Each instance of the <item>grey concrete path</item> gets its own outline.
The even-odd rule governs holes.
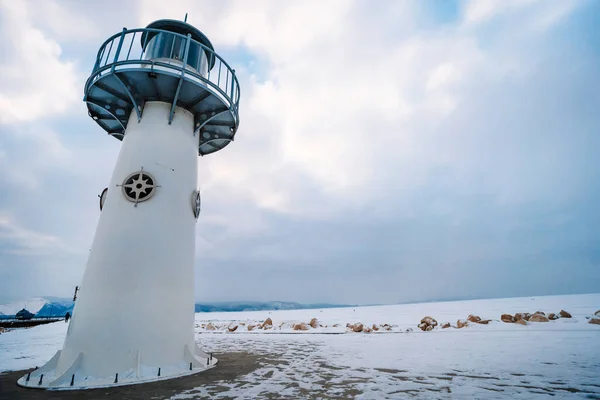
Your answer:
[[[218,381],[234,381],[239,377],[250,373],[259,367],[258,357],[249,353],[239,353],[215,354],[220,363],[214,368],[208,371],[187,377],[139,385],[124,386],[120,387],[79,391],[53,391],[22,388],[16,385],[16,380],[29,371],[13,371],[0,373],[0,400],[19,400],[23,399],[32,400],[71,400],[80,399],[84,400],[99,399],[125,399],[130,400],[167,399],[172,396],[203,385],[212,384]]]

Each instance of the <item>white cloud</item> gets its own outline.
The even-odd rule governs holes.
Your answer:
[[[0,124],[30,121],[68,111],[81,97],[81,84],[82,78],[73,62],[62,60],[62,48],[55,40],[48,37],[33,25],[31,15],[25,2],[8,2],[0,2],[0,15],[2,22],[0,30],[4,46],[8,46],[0,62]]]
[[[5,250],[12,254],[33,255],[46,254],[50,252],[61,251],[63,250],[61,239],[55,236],[42,233],[27,229],[23,227],[8,214],[4,212],[0,212],[0,241],[6,241],[15,246],[11,249]]]

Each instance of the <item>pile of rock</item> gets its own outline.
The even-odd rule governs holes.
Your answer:
[[[299,323],[294,324],[293,329],[295,331],[305,331],[309,330],[309,328],[307,324],[303,322]]]
[[[362,332],[363,332],[364,328],[363,324],[361,323],[357,323],[353,324],[347,323],[346,328],[348,328],[352,331],[357,333]]]
[[[564,310],[561,310],[558,314],[550,313],[547,316],[543,311],[538,311],[532,314],[528,313],[517,313],[513,316],[510,314],[501,314],[501,320],[506,323],[515,323],[523,325],[527,325],[528,322],[547,322],[561,318],[572,318],[571,314]]]
[[[423,318],[418,326],[422,331],[430,331],[434,329],[438,324],[438,323],[433,317],[427,316]]]

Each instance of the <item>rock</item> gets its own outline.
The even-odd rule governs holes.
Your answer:
[[[559,318],[555,313],[551,313],[548,315],[548,319],[551,320],[557,320]]]
[[[270,317],[263,322],[263,324],[258,326],[260,330],[261,329],[266,329],[264,330],[270,329],[273,327],[273,323]]]
[[[340,325],[338,324],[334,324],[333,327],[337,327]]]
[[[481,324],[487,324],[485,325],[490,324],[488,323],[492,321],[491,320],[481,320],[476,323]]]
[[[479,322],[482,319],[479,316],[469,315],[467,318],[468,321],[475,323]]]
[[[350,327],[354,326],[349,323],[347,323],[346,326],[346,328],[352,328]]]
[[[372,326],[372,330],[374,331],[378,331],[379,329],[374,323]]]
[[[501,316],[501,320],[506,323],[514,323],[516,318],[509,314],[502,314]]]
[[[314,329],[315,329],[319,326],[318,324],[318,320],[316,318],[312,318],[310,322],[309,323],[310,326]]]
[[[459,329],[467,326],[468,324],[468,322],[467,321],[461,320],[460,319],[458,320],[457,321],[456,327]]]
[[[239,325],[236,325],[232,327],[228,327],[228,331],[231,332],[233,332],[237,330],[238,326]]]
[[[524,313],[523,315],[523,319],[526,319],[524,320],[529,321],[532,315],[529,313]]]
[[[351,328],[353,331],[354,332],[362,332],[363,330],[363,324],[359,323],[352,325]]]
[[[438,322],[433,318],[429,316],[425,316],[420,322],[425,324],[430,325],[434,327],[438,325]]]
[[[420,323],[420,324],[416,326],[423,331],[427,331],[426,330],[429,325],[425,323]]]
[[[594,316],[595,317],[593,317],[589,320],[589,324],[595,324],[600,325],[600,318],[598,318]]]
[[[385,329],[387,331],[391,331],[392,327],[391,329],[391,325],[390,327],[389,325],[382,328]],[[410,328],[412,332],[412,330],[410,327],[409,330]]]
[[[549,322],[549,319],[543,315],[537,314],[535,314],[531,316],[529,320],[531,322]]]
[[[600,310],[599,310],[595,312],[594,315],[596,316],[600,316]]]
[[[424,330],[429,331],[430,331],[434,329],[434,326],[432,325],[427,325],[426,329]]]
[[[413,332],[412,328],[408,328],[404,331],[407,332]],[[387,328],[386,326],[386,330],[390,330],[392,328],[388,326]]]
[[[524,314],[522,313],[516,313],[514,316],[514,321],[521,320],[519,319],[524,319]]]
[[[561,318],[572,318],[572,315],[568,312],[564,310],[561,310],[559,314]]]
[[[364,327],[362,332],[364,333],[368,333],[372,332],[372,329],[368,327]]]
[[[255,330],[253,329],[257,326],[250,324],[247,326],[248,331],[250,331]]]
[[[246,325],[245,322],[240,322],[239,325],[244,326]]]
[[[296,324],[294,325],[293,330],[296,331],[304,331],[309,330],[309,328],[307,324],[303,322],[302,323]]]
[[[213,331],[217,328],[211,323],[208,323],[206,327],[206,330]]]
[[[535,312],[533,315],[539,315],[546,316],[544,312],[540,311]]]
[[[515,321],[516,324],[527,325],[527,321],[525,319],[521,318]]]
[[[442,329],[450,328],[451,326],[452,325],[448,322],[444,323],[441,326]]]

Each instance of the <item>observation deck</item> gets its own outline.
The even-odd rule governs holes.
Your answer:
[[[120,140],[124,137],[131,113],[135,113],[139,122],[143,116],[144,104],[150,101],[159,101],[171,104],[170,112],[167,117],[170,124],[178,106],[194,114],[194,134],[200,134],[198,153],[202,156],[221,150],[233,140],[239,124],[239,110],[240,88],[235,72],[215,51],[208,38],[193,26],[181,21],[171,20],[158,20],[142,29],[126,29],[105,41],[99,49],[93,70],[85,85],[84,100],[87,104],[89,115],[109,134]]]

